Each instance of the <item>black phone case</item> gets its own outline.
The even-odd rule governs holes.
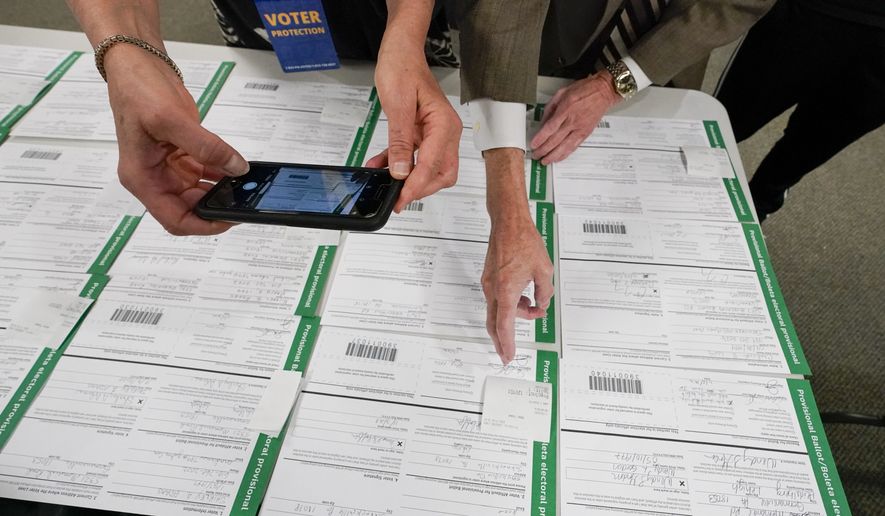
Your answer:
[[[193,211],[200,217],[209,220],[217,220],[238,223],[252,223],[323,229],[371,232],[381,229],[387,222],[403,185],[403,181],[395,180],[391,186],[393,193],[386,198],[375,215],[368,218],[364,218],[308,213],[276,212],[259,212],[252,210],[226,209],[207,206],[207,201],[223,183],[231,180],[231,178],[224,178],[215,185],[199,202]],[[292,166],[304,168],[335,170],[353,170],[371,172],[377,172],[382,169],[359,167],[313,165],[254,161],[249,164],[257,166]]]

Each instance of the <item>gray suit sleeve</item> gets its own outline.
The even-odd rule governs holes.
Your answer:
[[[673,0],[666,8],[660,21],[630,49],[630,55],[654,83],[664,85],[681,71],[706,58],[712,50],[736,40],[742,35],[774,5],[775,0]]]
[[[464,0],[458,13],[461,45],[461,103],[480,98],[489,98],[499,101],[535,104],[537,94],[536,90],[541,34],[550,0]]]

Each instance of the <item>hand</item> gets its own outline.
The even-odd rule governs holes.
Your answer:
[[[553,294],[553,265],[529,211],[524,178],[524,154],[521,149],[503,148],[485,151],[487,175],[487,205],[492,225],[490,239],[482,279],[482,285],[487,303],[487,330],[503,363],[508,364],[515,355],[515,318],[536,319],[544,316]],[[533,281],[535,302],[533,307],[530,299],[521,293]]]
[[[623,99],[614,88],[611,76],[607,70],[603,70],[585,79],[580,80],[560,89],[545,106],[541,129],[530,142],[534,158],[541,161],[545,165],[565,159],[589,136],[605,113]]]
[[[513,224],[499,225],[493,228],[482,277],[482,284],[487,303],[487,330],[504,365],[513,360],[515,353],[515,317],[532,320],[545,316],[553,293],[553,267],[543,241],[530,217]],[[533,281],[535,304],[521,292]]]
[[[163,227],[173,235],[218,234],[232,227],[227,223],[203,220],[193,213],[193,208],[212,185],[202,180],[216,181],[225,176],[238,176],[248,172],[248,164],[243,157],[217,136],[202,127],[194,100],[179,79],[165,63],[141,49],[126,44],[119,44],[108,51],[105,62],[108,75],[109,98],[114,114],[119,150],[118,176],[123,186],[139,199]]]
[[[388,118],[388,148],[368,161],[366,166],[376,168],[389,166],[392,177],[406,180],[393,211],[399,213],[408,203],[454,185],[457,179],[458,161],[458,149],[462,128],[461,120],[441,90],[426,63],[422,45],[418,48],[412,48],[395,35],[385,34],[375,73],[375,82],[381,104]],[[412,169],[414,150],[418,149],[417,162]]]

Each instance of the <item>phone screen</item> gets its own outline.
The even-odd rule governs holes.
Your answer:
[[[350,214],[371,177],[368,173],[356,171],[340,171],[287,167],[280,167],[270,181],[265,184],[254,206],[257,210],[284,212],[306,212],[332,214]],[[253,183],[243,183],[242,188],[251,187]],[[257,184],[252,188],[258,188]]]
[[[246,175],[222,183],[208,203],[210,207],[283,213],[308,213],[365,217],[374,215],[381,204],[380,192],[390,183],[389,174],[380,175],[370,171],[358,170],[313,168],[296,166],[256,166]]]

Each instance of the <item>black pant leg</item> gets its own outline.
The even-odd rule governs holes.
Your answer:
[[[847,103],[844,95],[840,92],[828,95],[822,93],[800,101],[790,119],[782,137],[761,162],[749,184],[759,217],[772,213],[782,206],[786,190],[798,183],[802,178],[830,159],[856,140],[885,123],[885,112],[881,98],[872,98],[873,89],[869,88],[862,94],[855,92],[852,101]]]
[[[808,58],[803,44],[805,28],[795,24],[795,6],[793,0],[780,0],[759,22],[750,29],[726,72],[716,97],[726,107],[737,142],[743,141],[798,101],[798,90],[807,78]]]
[[[782,137],[763,160],[750,182],[750,190],[760,218],[777,210],[782,206],[786,190],[855,141],[885,123],[885,58],[885,30],[839,20],[810,10],[802,16],[813,34],[821,40],[827,41],[840,63],[838,72],[823,60],[816,68],[819,72],[815,80],[806,82],[799,92],[800,98]]]

